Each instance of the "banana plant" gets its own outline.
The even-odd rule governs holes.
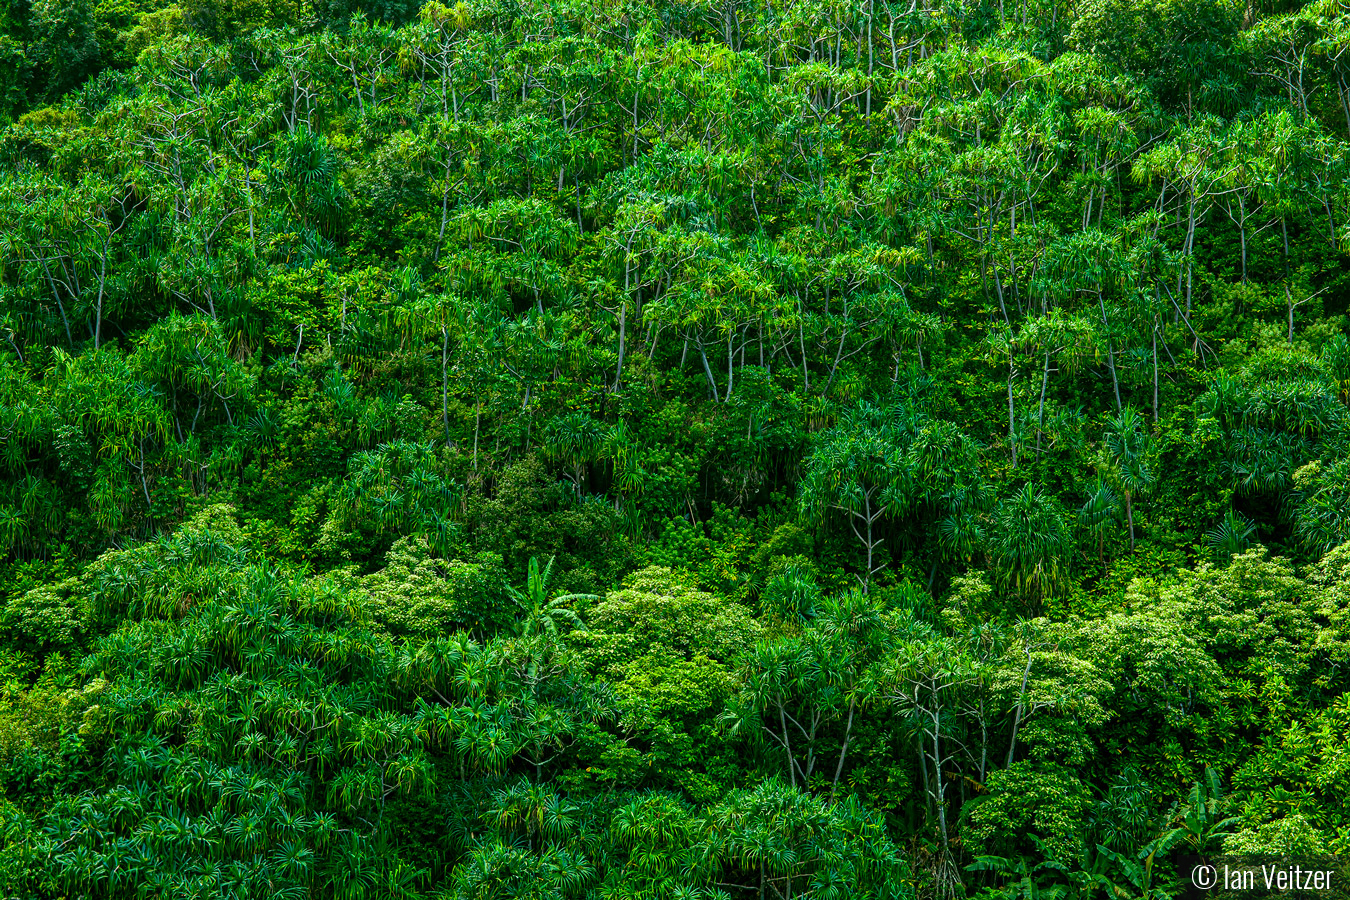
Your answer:
[[[536,557],[531,557],[528,563],[526,583],[524,592],[512,587],[509,593],[522,609],[517,626],[519,635],[533,637],[543,634],[555,639],[566,629],[582,628],[582,621],[572,607],[577,601],[597,599],[596,595],[581,593],[551,594],[550,583],[556,558],[551,557],[542,569]]]

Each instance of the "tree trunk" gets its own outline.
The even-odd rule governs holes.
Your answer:
[[[856,704],[855,699],[850,699],[849,704],[848,716],[846,724],[844,737],[833,780],[830,796],[831,803],[835,799],[851,737],[851,731],[854,719]]]
[[[1155,318],[1154,326],[1152,330],[1152,351],[1153,373],[1153,420],[1155,424],[1159,421],[1159,375],[1157,339],[1157,334],[1158,324]]]
[[[106,282],[106,274],[108,250],[108,245],[105,240],[102,256],[99,280],[99,287],[97,296],[95,326],[93,338],[95,350],[99,349],[101,342],[101,327],[103,315],[103,304]],[[212,318],[216,319],[212,303]]]
[[[1017,704],[1015,708],[1009,748],[1005,762],[1005,768],[1010,767],[1013,761],[1018,732],[1023,712],[1024,701],[1032,660],[1029,646],[1025,650],[1027,660],[1019,692]]]
[[[1123,409],[1121,401],[1117,371],[1114,359],[1114,353],[1112,344],[1109,334],[1105,335],[1109,366],[1113,382],[1114,397],[1118,413]],[[1104,329],[1109,331],[1109,324],[1106,313],[1103,296],[1099,290],[1098,295]]]
[[[1125,489],[1124,494],[1127,516],[1127,522],[1130,540],[1130,548],[1133,553],[1135,547],[1135,535],[1133,523],[1131,491]]]
[[[1241,195],[1238,196],[1239,212],[1240,251],[1241,259],[1241,280],[1244,284],[1248,281],[1247,262],[1248,255],[1247,250],[1246,227],[1245,228],[1246,219],[1245,202]]]
[[[68,345],[73,348],[73,340],[67,316],[57,288],[51,275],[49,265],[45,256],[42,260],[43,270],[46,275],[60,314],[67,335]]]
[[[446,446],[450,447],[450,431],[448,421],[448,330],[444,325],[441,329],[442,335],[442,413],[444,436]]]
[[[616,368],[616,374],[612,388],[613,391],[617,391],[619,387],[626,350],[626,299],[621,301],[619,316],[619,337],[618,356]]]
[[[866,572],[863,581],[863,593],[868,594],[870,587],[870,582],[874,569],[873,565],[875,544],[874,535],[874,523],[879,516],[873,514],[870,491],[864,492],[866,533]]]
[[[942,846],[945,851],[949,847],[948,830],[941,766],[942,760],[940,752],[940,714],[935,710],[933,717],[934,726],[933,731],[934,762],[935,787],[937,808]]]
[[[799,349],[802,355],[803,393],[809,392],[809,371],[807,365],[807,357],[804,347],[804,304],[799,303],[798,308],[799,327],[798,331],[799,343]]]
[[[1008,416],[1009,438],[1011,454],[1011,467],[1015,470],[1017,463],[1017,446],[1015,424],[1014,382],[1016,373],[1012,354],[1010,349],[1009,354],[1009,371],[1007,383]]]
[[[1042,436],[1044,423],[1044,413],[1045,399],[1048,383],[1048,377],[1050,369],[1050,351],[1046,349],[1043,370],[1043,377],[1038,406],[1038,423],[1036,449],[1038,454],[1040,453]]]
[[[732,391],[734,379],[734,339],[737,332],[733,329],[728,332],[727,357],[728,381],[728,387],[724,397],[724,401],[730,398]]]
[[[700,356],[703,366],[705,374],[709,384],[714,404],[719,401],[719,392],[714,379],[708,359],[700,337],[698,343]]]

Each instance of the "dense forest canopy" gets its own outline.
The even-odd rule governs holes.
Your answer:
[[[0,0],[0,894],[5,897],[378,898],[1156,898],[1176,896],[1185,853],[1350,854],[1350,4],[1342,0],[463,0]]]

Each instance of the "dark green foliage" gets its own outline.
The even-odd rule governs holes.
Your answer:
[[[364,0],[0,0],[0,895],[24,897],[604,898],[1151,898],[1176,893],[1182,852],[1350,852],[1345,751],[1350,663],[1350,9],[1343,0],[692,4]]]

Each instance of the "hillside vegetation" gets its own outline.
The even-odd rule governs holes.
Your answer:
[[[1342,0],[668,0],[431,0],[0,0],[0,896],[7,898],[529,898],[1153,900],[1177,895],[1186,853],[1350,854],[1350,5]]]

